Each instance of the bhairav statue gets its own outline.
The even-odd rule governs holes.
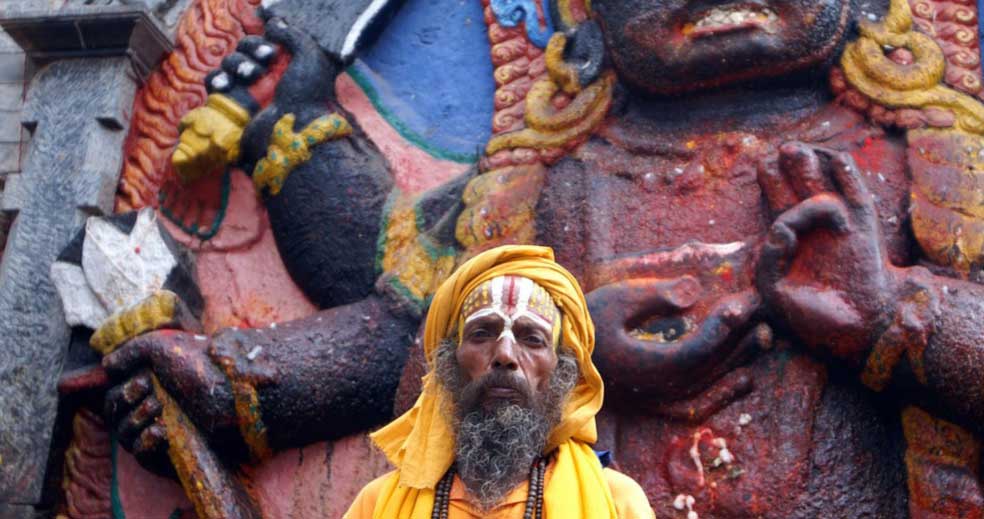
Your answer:
[[[979,439],[984,430],[984,210],[984,107],[978,99],[980,58],[976,40],[976,9],[962,2],[819,0],[619,0],[491,1],[487,6],[497,85],[493,131],[476,167],[419,195],[396,189],[395,167],[354,117],[337,103],[334,86],[353,49],[333,51],[281,2],[263,11],[264,34],[247,36],[207,79],[208,103],[185,116],[173,164],[179,178],[202,178],[233,163],[252,176],[288,273],[321,312],[267,329],[228,329],[205,339],[179,331],[146,333],[104,359],[118,385],[106,401],[123,445],[148,466],[167,471],[165,434],[147,367],[229,463],[263,460],[273,451],[375,428],[409,407],[420,390],[423,349],[412,342],[439,284],[465,261],[502,244],[546,244],[584,289],[598,342],[593,357],[609,391],[599,418],[598,448],[611,449],[619,468],[641,484],[658,517],[983,517]],[[935,31],[938,24],[967,22],[970,33]],[[518,33],[524,44],[503,44]]]

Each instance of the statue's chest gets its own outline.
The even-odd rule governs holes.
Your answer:
[[[729,132],[664,146],[656,152],[642,153],[616,146],[603,139],[594,139],[549,170],[537,207],[537,242],[553,246],[559,259],[579,272],[581,280],[590,280],[592,268],[611,259],[679,248],[687,243],[722,244],[745,243],[752,250],[768,230],[773,218],[757,179],[761,167],[776,167],[779,146],[797,135],[758,136],[740,132]],[[906,248],[901,226],[906,214],[908,186],[905,164],[905,149],[903,139],[875,130],[865,124],[848,126],[821,135],[816,144],[850,153],[858,163],[877,203],[889,248],[901,254]]]

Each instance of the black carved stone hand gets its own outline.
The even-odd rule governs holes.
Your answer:
[[[272,103],[257,115],[246,128],[241,143],[241,164],[246,172],[251,172],[256,162],[265,155],[274,124],[284,115],[290,113],[295,115],[294,131],[298,131],[316,118],[323,115],[330,110],[329,104],[334,98],[334,84],[341,67],[322,51],[315,40],[306,34],[289,26],[281,18],[272,18],[266,22],[264,38],[252,40],[251,49],[262,49],[273,44],[291,55],[291,61],[277,85]],[[256,52],[247,49],[226,59],[242,56],[233,63],[237,70],[259,70],[265,65],[255,59]],[[246,82],[250,78],[243,76],[239,81]]]
[[[889,264],[880,233],[875,206],[852,158],[847,154],[797,143],[788,143],[781,146],[778,164],[762,166],[759,181],[770,205],[777,216],[762,248],[757,275],[758,288],[771,310],[791,327],[807,345],[840,358],[860,361],[891,311],[898,270]]]
[[[105,405],[106,416],[116,431],[123,447],[134,455],[144,467],[161,474],[172,474],[172,468],[167,453],[167,432],[161,418],[161,402],[155,395],[151,374],[155,375],[162,385],[212,444],[224,444],[223,454],[237,456],[238,434],[233,396],[227,379],[209,358],[207,351],[210,341],[204,337],[176,331],[168,330],[145,334],[125,344],[103,359],[103,365],[116,385],[107,394]]]

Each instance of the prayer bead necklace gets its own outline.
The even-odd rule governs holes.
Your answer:
[[[541,457],[534,462],[530,470],[528,494],[523,519],[542,519],[543,513],[544,480],[548,459],[547,457]],[[431,519],[448,519],[449,515],[450,496],[452,484],[454,479],[454,467],[452,467],[439,482],[435,489],[435,499]]]

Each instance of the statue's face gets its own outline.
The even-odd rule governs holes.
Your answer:
[[[670,94],[717,87],[742,81],[783,76],[815,67],[828,61],[844,38],[851,15],[851,0],[593,0],[592,6],[602,27],[608,52],[622,80],[632,86],[652,94]]]

